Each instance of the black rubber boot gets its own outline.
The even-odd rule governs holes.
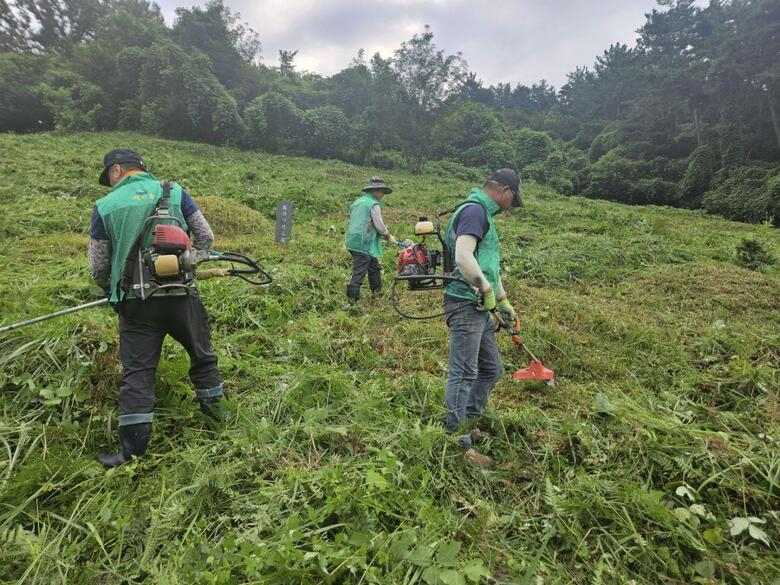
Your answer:
[[[201,410],[203,414],[217,422],[222,421],[224,414],[222,406],[223,395],[218,396],[203,398],[198,398]]]
[[[97,455],[97,459],[104,467],[109,468],[120,466],[131,461],[134,456],[138,457],[144,454],[148,446],[151,434],[151,423],[141,423],[134,425],[130,425],[119,427],[119,437],[121,446],[121,450],[117,453],[113,454],[101,454]]]
[[[378,272],[374,273],[369,272],[368,277],[369,285],[372,292],[376,297],[381,294],[383,286],[381,275],[382,274]]]
[[[346,290],[346,294],[348,298],[355,302],[359,301],[360,297],[360,285],[348,285]]]

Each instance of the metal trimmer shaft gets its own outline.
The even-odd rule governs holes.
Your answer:
[[[0,333],[4,333],[43,321],[73,313],[86,309],[100,306],[108,304],[109,300],[104,298],[80,305],[28,320],[2,327],[0,327]]]

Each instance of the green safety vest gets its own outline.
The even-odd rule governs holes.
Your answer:
[[[153,212],[162,194],[162,184],[149,173],[137,173],[127,177],[115,185],[110,193],[96,201],[96,207],[110,240],[112,249],[111,262],[111,295],[110,302],[114,304],[126,299],[134,298],[133,292],[118,291],[127,257],[135,241],[138,237],[145,221]],[[182,187],[173,182],[169,200],[169,214],[182,222],[183,229],[188,230],[188,226],[181,211]],[[143,242],[142,246],[147,247],[151,242]]]
[[[454,267],[453,276],[462,277],[455,261],[455,255],[456,237],[454,227],[457,218],[464,208],[471,204],[481,205],[485,209],[489,227],[483,239],[479,242],[475,251],[475,257],[484,275],[494,291],[498,292],[498,283],[500,279],[500,264],[499,239],[493,216],[500,212],[500,206],[480,189],[474,187],[464,202],[458,207],[448,223],[445,233],[445,240],[448,249],[450,264]],[[463,299],[476,300],[476,296],[467,285],[457,282],[451,282],[446,285],[445,290],[446,294]]]
[[[350,208],[350,217],[346,237],[346,246],[347,250],[366,254],[379,259],[383,254],[383,248],[381,239],[371,220],[370,211],[374,205],[383,204],[370,193],[366,193],[354,201]]]

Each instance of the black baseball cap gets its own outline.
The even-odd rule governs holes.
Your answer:
[[[524,204],[520,196],[522,189],[522,181],[515,170],[508,168],[503,168],[493,172],[487,179],[487,181],[493,181],[501,185],[509,187],[513,194],[512,207],[524,207]]]
[[[145,172],[147,169],[139,153],[129,148],[117,148],[108,152],[103,159],[104,169],[99,178],[99,184],[106,186],[110,186],[110,182],[108,178],[108,171],[110,167],[116,164],[134,164],[138,166]]]

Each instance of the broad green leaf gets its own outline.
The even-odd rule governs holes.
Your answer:
[[[674,493],[681,497],[688,497],[691,501],[695,501],[696,497],[693,491],[690,487],[685,484],[678,486]]]
[[[706,578],[713,578],[715,575],[715,567],[713,562],[709,560],[703,560],[695,564],[694,568],[699,575]]]
[[[360,547],[370,545],[370,538],[367,534],[359,532],[350,534],[348,541],[349,543]]]
[[[702,537],[710,544],[716,546],[720,544],[725,540],[722,535],[719,529],[710,528],[706,530],[702,533]]]
[[[481,559],[477,559],[470,562],[463,568],[466,577],[472,582],[477,583],[484,577],[488,577],[490,574],[489,570],[484,566]]]
[[[441,565],[448,567],[452,567],[457,565],[457,555],[461,548],[461,543],[458,541],[450,541],[448,542],[442,542],[437,549],[436,556],[437,562]]]
[[[439,568],[435,566],[428,566],[424,571],[422,575],[424,581],[430,585],[440,585],[440,574],[441,572]]]
[[[602,392],[596,393],[595,401],[595,405],[598,412],[610,413],[614,411],[615,407]]]
[[[447,569],[442,571],[440,575],[440,581],[446,585],[465,585],[465,577],[459,572],[453,569]]]
[[[379,489],[384,489],[388,487],[388,482],[381,474],[374,470],[369,470],[366,475],[366,482],[368,486],[376,487]]]
[[[706,509],[703,505],[699,504],[694,504],[689,506],[689,510],[694,514],[701,517],[706,517],[707,513]]]
[[[433,547],[426,545],[419,545],[408,555],[407,560],[413,564],[420,566],[426,566],[431,564],[433,556]]]
[[[691,514],[688,509],[680,507],[673,509],[673,512],[678,519],[684,522],[690,520]]]
[[[729,521],[731,525],[730,532],[731,536],[736,536],[740,534],[750,526],[750,522],[747,518],[739,517],[734,517]]]
[[[758,540],[762,542],[768,546],[770,546],[768,535],[760,528],[754,524],[750,524],[749,529],[749,534],[753,539]]]

